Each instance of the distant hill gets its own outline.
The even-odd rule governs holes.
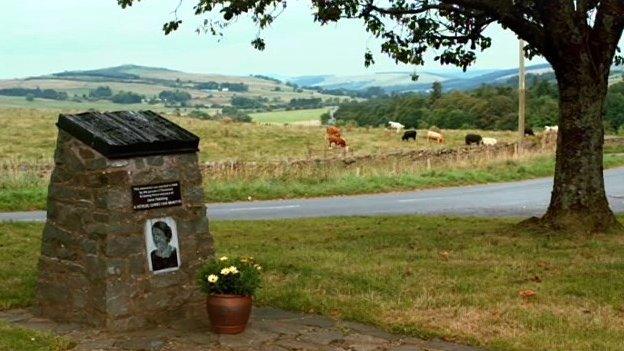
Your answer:
[[[464,72],[452,69],[441,71],[417,71],[418,79],[414,81],[411,72],[388,72],[351,76],[329,75],[308,76],[294,77],[287,80],[290,82],[305,87],[314,87],[326,89],[364,90],[371,87],[381,87],[387,92],[425,92],[429,90],[433,82],[438,81],[442,83],[445,90],[467,90],[476,88],[484,84],[509,84],[517,82],[518,68],[511,69],[489,70],[471,70]],[[527,75],[536,75],[553,74],[552,69],[549,64],[540,64],[527,66]],[[616,79],[620,77],[623,72],[621,68],[614,68],[612,75]]]
[[[189,108],[197,106],[204,108],[217,108],[230,104],[234,96],[256,99],[261,98],[275,106],[287,104],[293,99],[320,98],[326,99],[334,97],[311,90],[290,86],[277,79],[266,76],[240,76],[216,74],[189,73],[166,68],[131,65],[120,66],[89,70],[65,71],[46,75],[29,77],[21,79],[0,80],[0,106],[29,106],[24,100],[28,92],[35,90],[37,104],[31,103],[30,106],[44,106],[47,100],[44,96],[53,96],[39,91],[54,90],[55,96],[65,96],[63,108],[67,106],[83,109],[87,106],[97,108],[102,105],[97,101],[112,100],[106,97],[96,98],[90,95],[92,91],[99,88],[107,88],[113,95],[128,92],[141,95],[142,106],[136,108],[159,107],[175,107],[158,99],[162,91],[177,91],[188,94],[191,98],[184,107]],[[107,104],[102,108],[121,109],[126,107]],[[50,102],[49,106],[59,106]]]

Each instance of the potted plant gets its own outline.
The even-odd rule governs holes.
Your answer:
[[[200,271],[198,277],[199,284],[203,292],[207,293],[207,310],[213,331],[222,334],[237,334],[244,331],[250,315],[252,303],[252,297],[261,284],[260,272],[262,268],[252,257],[239,257],[231,258],[224,256],[205,264]]]

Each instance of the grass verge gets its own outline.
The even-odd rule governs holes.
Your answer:
[[[35,293],[37,265],[40,250],[42,225],[38,224],[18,223],[12,224],[0,223],[0,286],[0,310],[27,307],[33,303]],[[72,345],[69,340],[45,333],[24,329],[0,322],[0,351],[61,351],[70,349]]]
[[[221,202],[242,201],[250,199],[260,200],[348,195],[433,188],[523,180],[551,176],[554,169],[554,160],[552,155],[537,155],[521,160],[505,159],[488,161],[481,164],[468,163],[436,167],[429,171],[425,167],[409,165],[404,168],[389,164],[379,164],[353,168],[335,168],[313,167],[309,169],[293,171],[286,168],[283,172],[277,169],[270,169],[268,174],[260,172],[232,174],[224,173],[204,175],[204,189],[206,202]],[[39,178],[20,172],[0,177],[0,211],[24,211],[45,209],[47,192],[47,178]],[[624,154],[606,154],[604,160],[605,169],[624,165]]]
[[[255,256],[265,266],[265,282],[256,301],[260,304],[325,315],[372,324],[394,332],[423,337],[437,337],[499,350],[620,350],[624,334],[624,236],[620,234],[569,237],[528,232],[515,228],[513,219],[483,219],[409,216],[405,217],[363,217],[267,221],[212,222],[212,228],[218,254]],[[42,224],[4,224],[0,228],[4,249],[0,253],[0,306],[7,309],[32,304],[36,261]],[[519,291],[534,290],[537,296],[527,299],[519,296]]]
[[[270,174],[264,175],[260,172],[247,175],[206,175],[203,183],[207,202],[226,202],[246,200],[250,197],[256,200],[314,197],[341,195],[349,195],[409,190],[514,181],[552,176],[554,172],[554,155],[537,155],[521,160],[506,159],[494,160],[479,164],[473,163],[443,165],[429,171],[424,166],[413,166],[408,159],[405,167],[393,168],[391,164],[374,165],[348,169],[341,168],[327,169],[319,167],[301,172],[289,171],[276,175],[273,168]],[[606,154],[604,158],[605,169],[624,165],[624,155],[616,155]]]
[[[34,331],[11,326],[5,323],[0,323],[0,351],[62,351],[69,350],[74,347],[73,343],[66,339],[51,334]]]

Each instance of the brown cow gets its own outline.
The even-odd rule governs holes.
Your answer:
[[[328,139],[329,141],[329,147],[332,148],[334,144],[335,145],[344,148],[348,151],[348,146],[346,142],[346,140],[339,136],[334,135],[330,135]]]
[[[341,137],[341,130],[339,127],[333,126],[328,126],[326,130],[326,134],[328,137],[333,135],[336,136]]]
[[[431,140],[435,141],[441,144],[445,142],[444,137],[441,133],[439,133],[431,131],[427,131],[426,137],[428,141]]]

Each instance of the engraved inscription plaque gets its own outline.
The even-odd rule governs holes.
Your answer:
[[[132,190],[133,210],[145,210],[163,207],[180,206],[182,204],[180,188],[180,182],[166,182],[168,183],[151,184],[135,186],[132,186]]]

